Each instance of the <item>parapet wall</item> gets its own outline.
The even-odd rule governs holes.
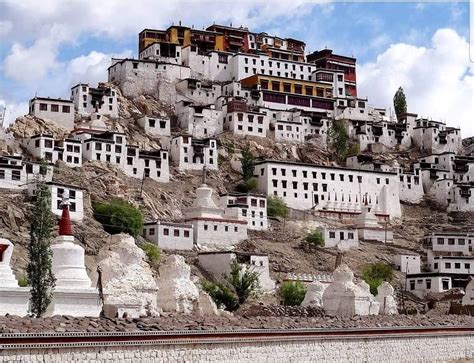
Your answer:
[[[211,339],[196,338],[191,335],[177,339],[132,340],[127,342],[117,342],[104,345],[99,338],[97,342],[80,343],[66,347],[68,343],[56,344],[52,347],[38,348],[43,344],[32,344],[30,348],[19,348],[15,346],[2,350],[2,340],[0,336],[0,362],[20,361],[25,362],[68,362],[72,361],[91,362],[132,362],[167,361],[171,362],[186,361],[235,361],[244,362],[277,361],[285,362],[290,361],[379,361],[406,362],[427,361],[432,362],[474,358],[474,333],[437,333],[423,334],[417,333],[405,334],[399,333],[388,336],[377,335],[347,336],[334,334],[320,335],[316,337],[303,335],[295,336],[290,335],[274,336],[268,339],[264,336],[239,338],[214,335]]]

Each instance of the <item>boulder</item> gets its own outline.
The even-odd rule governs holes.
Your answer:
[[[391,284],[387,282],[383,282],[378,288],[378,293],[376,299],[380,305],[380,309],[379,314],[384,315],[392,315],[398,313],[397,304],[396,300],[394,296],[394,289]]]
[[[469,305],[473,306],[474,304],[474,279],[473,277],[466,287],[465,292],[465,294],[462,299],[462,305]]]
[[[183,256],[177,255],[171,255],[159,269],[160,275],[158,282],[158,287],[160,292],[157,299],[158,305],[164,312],[173,312],[189,314],[194,313],[199,303],[199,291],[197,287],[191,279],[191,271],[190,266],[186,264]]]
[[[99,252],[98,258],[104,297],[104,313],[108,316],[114,317],[117,314],[120,318],[125,314],[128,318],[143,316],[156,316],[160,314],[156,303],[156,299],[158,288],[152,271],[149,265],[146,261],[146,256],[143,250],[136,245],[134,237],[124,234],[110,236],[110,242],[104,246]]]

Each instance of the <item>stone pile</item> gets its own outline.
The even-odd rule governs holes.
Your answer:
[[[474,326],[474,317],[465,315],[440,315],[434,316],[418,315],[376,316],[338,317],[276,317],[260,316],[244,317],[224,315],[220,316],[208,316],[204,317],[195,315],[171,314],[165,316],[142,318],[113,319],[101,318],[74,318],[70,316],[57,316],[46,318],[21,318],[17,316],[0,316],[0,334],[6,333],[81,332],[117,332],[191,330],[220,330],[251,329],[286,329],[319,328],[357,328],[380,327],[419,327],[442,326]]]
[[[246,318],[255,316],[278,317],[322,317],[325,315],[323,309],[318,307],[310,306],[305,307],[303,306],[294,306],[272,305],[252,305],[239,314]]]

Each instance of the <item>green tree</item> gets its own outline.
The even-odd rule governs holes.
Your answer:
[[[244,181],[246,181],[254,177],[254,157],[250,150],[249,146],[248,145],[243,148],[241,155],[242,153],[241,162],[241,167]]]
[[[289,210],[283,199],[280,198],[276,196],[271,196],[267,198],[267,212],[268,216],[286,218],[289,214]]]
[[[328,133],[329,138],[329,142],[331,146],[334,150],[336,154],[337,161],[343,161],[346,157],[348,152],[349,142],[349,136],[345,127],[343,120],[333,120],[331,127]]]
[[[49,189],[42,181],[37,184],[36,193],[37,198],[33,211],[30,230],[30,242],[28,246],[28,255],[29,261],[27,267],[27,278],[31,287],[30,292],[31,293],[29,310],[32,315],[36,317],[41,317],[46,311],[51,302],[55,283],[55,278],[52,269],[52,259],[51,240],[54,223],[51,211],[51,197]]]
[[[235,311],[239,307],[238,298],[236,294],[228,287],[220,283],[216,283],[205,280],[201,282],[203,290],[208,293],[213,300],[219,308],[224,307],[225,310],[231,311]]]
[[[314,230],[306,236],[305,241],[310,244],[317,246],[323,246],[324,244],[324,238],[322,232],[319,230]]]
[[[236,190],[243,193],[247,193],[256,189],[257,189],[258,183],[256,178],[250,178],[244,182],[237,185]]]
[[[143,228],[143,216],[140,211],[129,203],[121,199],[117,198],[107,202],[93,202],[94,218],[102,224],[105,231],[111,234],[123,233],[127,233],[135,237],[141,233]]]
[[[397,119],[400,120],[401,116],[407,112],[407,106],[406,97],[404,91],[402,87],[399,87],[399,88],[396,92],[393,98],[393,102],[396,115]]]
[[[306,294],[307,288],[302,282],[298,281],[295,282],[287,281],[281,284],[280,291],[280,296],[282,297],[283,305],[288,306],[299,306],[303,301]]]
[[[140,246],[145,253],[149,261],[152,265],[158,265],[161,258],[161,251],[159,247],[152,243],[147,242],[143,242]]]
[[[231,272],[228,280],[233,287],[237,295],[239,304],[243,304],[259,287],[259,273],[251,268],[243,268],[235,259],[231,265]]]
[[[378,262],[380,263],[369,264],[365,266],[362,272],[362,277],[365,282],[370,286],[370,290],[373,295],[376,295],[378,286],[383,282],[386,281],[390,282],[393,278],[393,272],[392,268],[388,265],[384,263]]]

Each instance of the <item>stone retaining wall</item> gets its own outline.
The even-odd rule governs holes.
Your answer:
[[[33,349],[0,349],[0,363],[16,361],[31,362],[147,362],[164,361],[168,362],[199,361],[209,361],[270,362],[344,361],[427,362],[446,361],[474,358],[474,334],[448,336],[444,335],[371,338],[303,338],[293,341],[280,338],[276,341],[258,342],[225,342],[208,344],[196,342],[183,342],[179,344],[170,344],[148,343],[149,345],[91,347],[86,344],[82,347]]]

